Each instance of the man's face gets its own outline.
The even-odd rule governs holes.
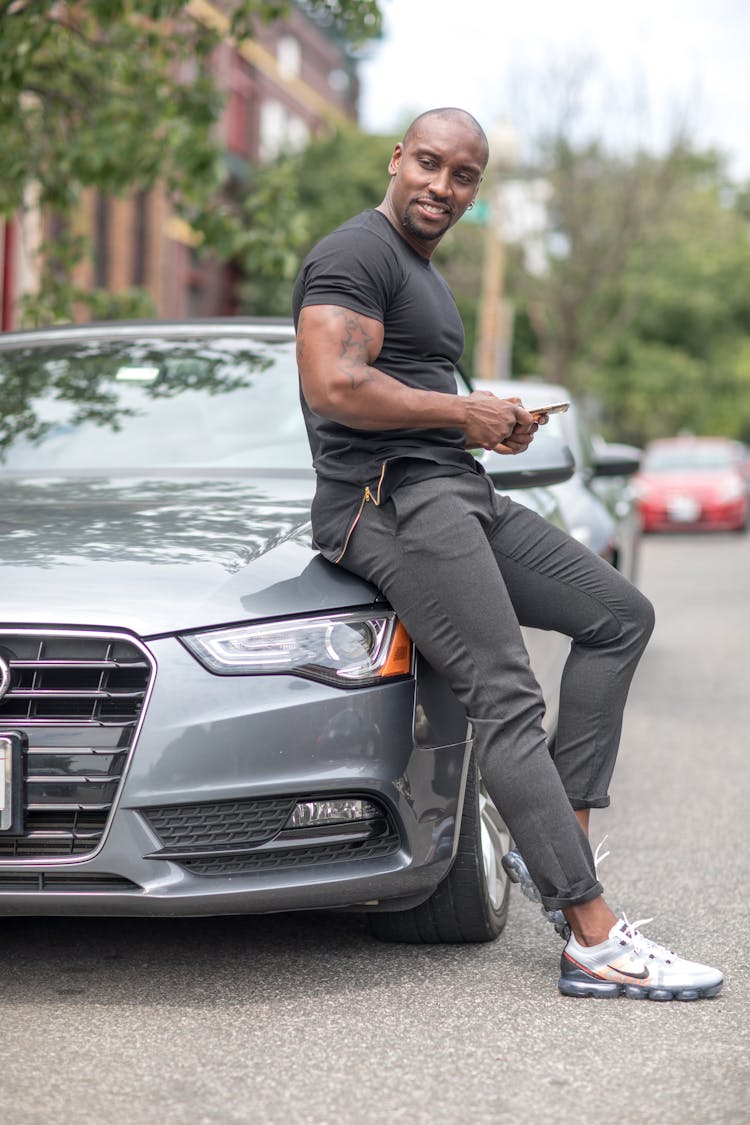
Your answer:
[[[408,242],[423,256],[429,257],[440,238],[458,221],[475,198],[487,158],[484,142],[469,125],[451,118],[430,117],[419,123],[405,143],[396,145],[388,168],[392,178],[386,200],[386,212]]]

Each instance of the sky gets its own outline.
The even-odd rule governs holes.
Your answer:
[[[732,175],[750,179],[750,0],[514,0],[380,0],[385,22],[385,39],[371,47],[360,69],[362,126],[370,132],[394,132],[419,111],[439,105],[457,105],[472,112],[488,130],[499,120],[509,121],[517,133],[521,155],[535,124],[559,103],[560,78],[550,78],[578,67],[590,77],[583,84],[583,114],[591,129],[625,143],[636,138],[658,152],[680,119],[699,148],[716,147],[727,153]]]

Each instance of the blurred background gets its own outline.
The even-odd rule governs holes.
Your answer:
[[[0,5],[0,112],[3,122],[0,195],[3,331],[64,321],[135,317],[288,316],[291,282],[308,247],[337,224],[383,197],[391,148],[415,114],[438,105],[458,105],[477,115],[491,139],[492,156],[478,204],[443,241],[434,260],[453,288],[466,325],[465,370],[476,379],[539,378],[569,389],[597,433],[633,445],[683,433],[714,434],[750,442],[750,144],[744,119],[749,11],[742,0],[633,0],[626,6],[529,0],[524,5],[448,0],[189,0],[95,0],[79,5],[8,0]]]

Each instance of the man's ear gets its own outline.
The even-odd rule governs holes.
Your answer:
[[[401,143],[397,143],[394,148],[388,167],[388,171],[391,176],[396,174],[403,154],[403,147]]]

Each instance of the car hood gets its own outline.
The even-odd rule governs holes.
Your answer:
[[[694,470],[686,469],[672,471],[654,472],[646,471],[638,475],[639,482],[652,490],[671,492],[682,490],[709,492],[713,492],[726,486],[737,479],[737,474],[729,469],[704,470],[698,468]]]
[[[42,477],[4,478],[0,503],[0,601],[4,623],[122,627],[146,636],[243,620],[366,604],[376,598],[374,588],[326,562],[312,547],[308,512],[313,489],[312,474],[287,473],[230,477],[194,476]]]

